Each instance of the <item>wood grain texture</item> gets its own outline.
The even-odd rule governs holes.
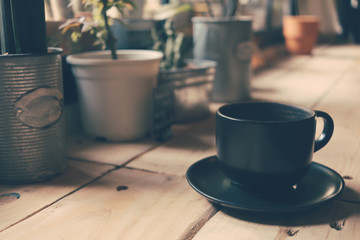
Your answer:
[[[193,225],[208,211],[210,204],[191,189],[183,177],[172,176],[126,169],[120,169],[109,174],[90,185],[72,194],[26,220],[0,233],[0,239],[43,239],[44,235],[48,239],[120,239],[124,240],[147,239],[176,239],[187,231],[188,226]],[[128,188],[118,188],[124,185]]]
[[[271,74],[280,74],[272,77],[263,72],[266,76],[258,80],[254,78],[253,85],[254,89],[253,96],[256,99],[272,101],[277,101],[311,107],[316,103],[341,76],[339,72],[334,73],[330,72],[301,69],[288,70],[287,72],[283,73],[284,69],[278,69],[278,71],[272,70]]]
[[[69,144],[68,155],[70,158],[79,159],[120,166],[124,164],[130,160],[155,147],[160,143],[155,141],[149,138],[136,142],[108,142],[97,140],[90,139],[85,136],[80,134],[73,136],[69,139]]]
[[[347,203],[340,201],[335,201],[328,205],[308,212],[278,215],[274,214],[270,215],[262,213],[248,213],[230,209],[224,209],[216,214],[198,233],[193,239],[196,240],[209,240],[222,239],[225,235],[227,240],[247,239],[251,240],[270,239],[279,240],[290,239],[357,239],[360,233],[360,205]]]
[[[69,167],[63,175],[55,178],[47,182],[37,184],[21,185],[0,185],[0,210],[1,214],[0,231],[1,231],[23,219],[25,219],[29,216],[38,212],[79,188],[112,169],[114,168],[110,166],[89,163],[85,163],[77,161],[69,161]]]
[[[316,107],[327,112],[333,117],[335,124],[335,129],[332,139],[324,149],[315,154],[315,160],[339,171],[345,178],[346,185],[347,187],[342,199],[349,201],[360,202],[360,160],[360,128],[360,83],[359,79],[360,73],[359,64],[360,66],[360,60],[356,60],[348,71],[343,75],[341,79]]]
[[[130,167],[163,173],[181,176],[185,175],[186,171],[191,164],[201,159],[215,154],[215,114],[213,113],[210,117],[202,121],[191,124],[185,131],[177,134],[170,140],[157,148],[141,156],[127,165]]]

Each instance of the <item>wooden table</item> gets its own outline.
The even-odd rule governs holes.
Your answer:
[[[253,90],[253,98],[297,104],[328,112],[335,120],[335,132],[330,142],[325,148],[314,154],[314,160],[331,168],[340,173],[344,178],[346,185],[345,191],[339,199],[309,212],[279,215],[252,214],[213,205],[191,188],[185,178],[186,171],[191,164],[201,159],[215,154],[214,114],[205,120],[184,125],[173,126],[174,137],[164,143],[148,140],[131,143],[111,143],[90,141],[80,135],[69,138],[69,168],[65,174],[42,184],[0,186],[0,239],[77,239],[194,239],[198,240],[223,239],[359,239],[360,233],[360,46],[352,45],[343,46],[319,46],[312,56],[294,56],[278,62],[269,68],[254,75],[252,82]],[[213,113],[220,104],[212,104]]]

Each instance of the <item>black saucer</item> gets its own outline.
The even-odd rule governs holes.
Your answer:
[[[189,183],[196,191],[205,197],[210,201],[220,205],[245,211],[256,212],[279,213],[303,211],[319,206],[333,199],[341,194],[345,185],[341,176],[333,170],[323,165],[313,162],[308,173],[300,183],[295,188],[290,188],[286,190],[274,191],[249,192],[241,189],[228,179],[219,168],[218,161],[216,156],[211,156],[194,163],[187,171],[186,176]]]

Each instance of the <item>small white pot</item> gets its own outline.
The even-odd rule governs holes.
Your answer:
[[[127,141],[139,139],[144,137],[150,132],[151,128],[152,91],[156,84],[159,68],[159,64],[162,57],[162,53],[156,51],[146,50],[117,50],[118,60],[112,60],[109,51],[101,51],[78,54],[71,55],[67,57],[67,61],[71,66],[77,82],[80,107],[84,131],[88,134],[96,137],[103,138],[109,141]]]

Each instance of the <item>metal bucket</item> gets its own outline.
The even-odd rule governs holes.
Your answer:
[[[63,172],[67,165],[65,149],[66,134],[63,113],[63,95],[62,76],[61,49],[49,48],[49,53],[42,55],[25,54],[1,55],[0,60],[0,176],[0,182],[5,183],[26,183],[44,181]]]
[[[251,98],[250,82],[251,76],[251,68],[252,46],[251,40],[252,30],[252,20],[248,18],[219,18],[193,17],[194,47],[193,51],[195,59],[205,59],[217,61],[217,65],[212,94],[212,100],[219,102],[234,102]]]
[[[188,67],[187,68],[172,70],[162,70],[159,74],[159,84],[163,84],[170,81],[174,87],[174,119],[175,123],[182,123],[201,119],[209,116],[210,112],[209,108],[211,91],[213,86],[214,75],[215,75],[216,62],[203,60],[187,60]]]

